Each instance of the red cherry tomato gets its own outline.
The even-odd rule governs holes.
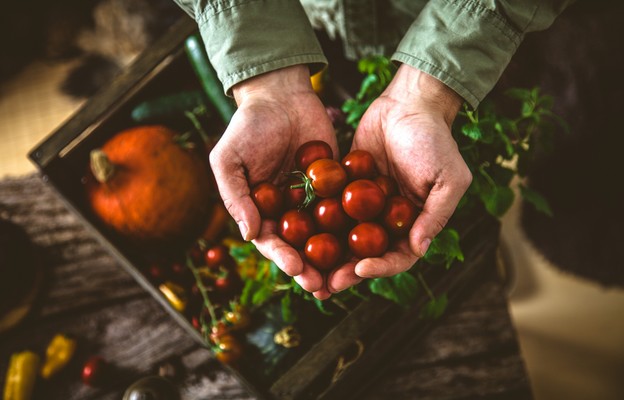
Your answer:
[[[304,250],[306,258],[313,266],[320,270],[324,271],[333,269],[338,263],[342,255],[342,250],[339,241],[333,234],[327,233],[323,233],[314,235],[308,239]]]
[[[206,264],[209,268],[217,268],[221,266],[229,266],[231,259],[227,247],[221,245],[217,245],[206,250],[204,256],[204,260]]]
[[[81,376],[83,383],[89,386],[95,387],[104,385],[108,380],[110,371],[110,367],[107,361],[102,357],[96,355],[89,358],[84,364],[82,369]]]
[[[304,211],[294,210],[288,210],[282,217],[278,226],[278,233],[281,238],[296,249],[302,249],[307,241],[315,232],[315,227],[311,215]]]
[[[243,354],[243,347],[239,341],[233,336],[229,334],[224,334],[220,339],[216,347],[216,358],[221,362],[225,364],[231,365],[235,365],[240,358]]]
[[[238,292],[242,287],[242,281],[240,277],[236,271],[229,270],[225,273],[220,275],[215,279],[214,283],[215,291],[223,295],[232,295]]]
[[[279,216],[283,209],[283,198],[280,189],[274,184],[267,182],[263,182],[254,187],[251,192],[251,196],[262,217],[269,219],[274,219]]]
[[[357,257],[361,259],[371,257],[378,257],[384,254],[388,247],[388,235],[384,229],[378,224],[369,222],[365,222],[359,224],[353,228],[349,234],[348,241],[350,251]]]
[[[218,344],[222,337],[230,334],[230,329],[223,321],[219,321],[212,325],[209,336],[210,341],[214,344]]]
[[[330,146],[326,142],[318,140],[313,140],[305,143],[299,147],[295,154],[295,165],[299,171],[306,171],[310,164],[319,159],[333,159],[333,152]]]
[[[383,225],[390,234],[399,237],[407,236],[417,217],[418,213],[416,206],[412,201],[402,196],[392,196],[386,201],[386,205],[382,213],[381,217],[383,221]]]
[[[283,193],[284,199],[284,205],[286,210],[289,210],[299,208],[303,205],[306,197],[305,189],[303,187],[291,188],[291,186],[300,184],[302,180],[296,179],[291,179],[287,181],[286,186]]]
[[[343,192],[342,199],[342,205],[346,214],[352,218],[359,221],[368,221],[373,219],[381,213],[384,207],[385,201],[385,196],[383,191],[377,184],[370,180],[361,179],[350,183],[346,187]]]
[[[353,150],[344,157],[341,163],[347,174],[350,181],[361,179],[372,179],[376,174],[376,169],[374,160],[372,156],[368,151],[362,150]]]
[[[352,221],[343,210],[341,200],[340,198],[332,198],[323,199],[316,204],[313,213],[314,220],[319,231],[323,232],[338,233],[349,230],[352,225]]]
[[[316,195],[323,198],[332,197],[338,195],[347,182],[347,175],[345,171],[337,161],[330,159],[321,159],[312,163],[306,170],[306,174],[311,180],[312,186]]]
[[[399,193],[398,192],[396,181],[392,177],[385,175],[378,175],[374,180],[375,183],[377,183],[387,197],[393,196]]]

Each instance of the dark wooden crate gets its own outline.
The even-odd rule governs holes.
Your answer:
[[[207,345],[187,319],[173,308],[150,281],[139,271],[140,252],[105,228],[91,213],[82,193],[82,180],[90,150],[100,145],[114,133],[132,124],[128,116],[132,106],[171,85],[199,86],[184,56],[183,41],[197,29],[193,21],[184,18],[144,54],[119,78],[87,102],[80,111],[28,154],[40,170],[43,179],[55,188],[69,209],[73,211],[144,289],[148,291],[199,344]],[[356,394],[354,387],[362,387],[361,381],[369,381],[411,340],[418,340],[435,322],[419,318],[420,309],[427,299],[425,295],[409,309],[405,310],[390,302],[374,296],[355,305],[351,311],[331,319],[331,325],[322,326],[313,341],[309,341],[285,360],[277,375],[268,377],[260,373],[263,366],[246,364],[232,371],[249,390],[260,398],[283,399],[348,398]],[[421,266],[423,273],[435,294],[447,293],[452,304],[467,290],[482,271],[492,263],[498,242],[499,225],[495,220],[480,217],[461,226],[462,244],[466,252],[466,262],[447,271],[440,268]],[[335,374],[336,360],[350,351],[356,341],[362,344],[364,350],[359,358],[337,378]]]

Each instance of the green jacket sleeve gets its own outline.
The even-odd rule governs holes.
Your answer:
[[[199,27],[209,57],[227,94],[231,94],[231,88],[238,83],[257,75],[281,68],[298,64],[308,64],[312,73],[319,71],[327,62],[309,21],[299,1],[295,0],[174,0],[186,12],[195,19]]]
[[[476,107],[496,83],[523,39],[526,33],[546,29],[572,0],[430,0],[410,27],[397,49],[392,59],[415,67],[437,78],[462,96],[472,107]]]

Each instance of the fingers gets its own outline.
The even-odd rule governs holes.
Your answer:
[[[244,240],[248,241],[257,237],[259,233],[261,224],[261,219],[258,211],[250,196],[250,189],[244,173],[243,165],[239,158],[225,150],[226,146],[217,145],[210,154],[210,164],[217,182],[219,191],[225,206],[232,217],[237,223],[242,236]]]
[[[364,279],[355,273],[356,261],[351,261],[333,271],[328,275],[327,282],[327,290],[331,293],[337,293],[342,291],[361,282]]]
[[[400,241],[394,249],[385,253],[382,257],[361,259],[355,266],[354,271],[357,277],[366,278],[375,278],[392,276],[410,269],[419,258],[409,249],[407,241]]]
[[[412,252],[419,257],[424,256],[432,240],[444,227],[454,212],[459,201],[472,181],[469,171],[467,175],[459,173],[454,184],[444,185],[435,184],[426,198],[422,211],[417,218],[409,234],[409,241]]]
[[[303,269],[301,273],[297,275],[295,275],[293,279],[305,290],[312,293],[318,292],[319,290],[323,290],[324,286],[324,281],[322,276],[320,272],[307,263],[303,263]]]
[[[277,266],[289,276],[296,276],[301,274],[304,270],[304,265],[301,257],[297,251],[281,239],[276,233],[276,222],[272,220],[266,220],[262,222],[261,229],[259,236],[252,241],[260,253],[269,259],[274,261]]]

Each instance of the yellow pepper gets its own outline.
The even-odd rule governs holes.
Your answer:
[[[159,290],[162,292],[165,297],[169,302],[177,311],[182,312],[186,309],[187,303],[186,293],[183,288],[176,284],[172,282],[167,281],[159,286]]]
[[[325,69],[323,69],[310,77],[311,84],[313,89],[316,94],[320,96],[323,94],[324,90],[324,81]]]
[[[76,346],[76,341],[62,334],[57,334],[51,341],[46,350],[46,359],[41,370],[41,376],[46,379],[50,378],[68,364],[75,352]]]
[[[31,399],[39,368],[40,363],[40,359],[38,355],[30,351],[23,351],[25,352],[16,353],[11,356],[10,362],[5,381],[4,396],[4,400],[29,400]]]

